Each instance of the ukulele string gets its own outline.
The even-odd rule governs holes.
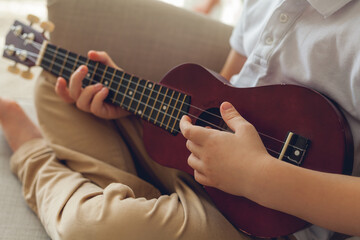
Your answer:
[[[194,105],[193,105],[185,103],[184,104],[188,105],[188,106],[204,112],[212,116],[222,120],[221,116],[218,115],[208,111],[202,109]],[[263,136],[273,140],[279,142],[283,144],[284,142],[273,137],[269,135],[259,132],[259,134]],[[34,47],[40,50],[40,49],[42,45],[34,42],[32,43]],[[34,53],[30,52],[29,52],[32,56],[37,57],[38,55]],[[226,130],[216,125],[214,126],[220,130]],[[36,60],[32,58],[28,57],[31,61],[36,62]],[[160,92],[159,95],[165,95]],[[129,80],[130,79],[124,78],[125,80]],[[209,124],[208,122],[204,121],[205,123]],[[71,60],[74,60],[74,58],[71,58]],[[98,75],[96,72],[95,75]],[[197,117],[194,118],[198,119]],[[214,124],[209,123],[212,125]],[[51,52],[54,53],[54,52],[55,51]],[[68,59],[70,59],[69,56]],[[48,59],[47,59],[45,60],[50,60]],[[201,119],[200,119],[201,121],[203,120]],[[58,65],[57,62],[56,64]],[[74,62],[75,64],[75,61]]]
[[[207,121],[206,120],[191,114],[183,111],[180,109],[178,109],[179,111],[185,115],[186,115],[190,116],[196,120],[199,120],[219,130],[225,131],[229,131],[226,129]],[[164,111],[160,110],[160,112],[164,114],[163,120],[165,116],[167,116],[176,121],[180,120],[179,119],[168,113]],[[258,132],[259,134],[274,140],[281,142],[281,141],[260,132]],[[272,152],[278,155],[281,153],[277,151],[266,147],[266,149],[270,152]],[[147,121],[151,120],[155,122],[158,121],[150,116],[147,119]],[[117,92],[124,97],[131,98],[124,93],[120,92]],[[136,109],[129,106],[130,107],[126,110],[131,110],[136,113]],[[134,99],[132,100],[138,103],[138,105],[141,104],[140,100]],[[116,100],[112,102],[119,104],[119,106],[121,102]],[[172,129],[177,133],[182,133],[176,129]],[[150,108],[154,110],[155,108],[155,104],[154,106],[150,106]],[[108,87],[111,90],[115,91],[115,89]],[[147,96],[152,99],[155,100],[155,99],[148,95]],[[128,89],[135,90],[131,88],[130,88]],[[54,63],[58,65],[60,64]],[[192,106],[194,105],[190,105],[190,107]],[[287,155],[283,155],[286,156],[287,158]],[[156,101],[159,102],[159,100]],[[198,109],[202,110],[199,108],[198,108]],[[288,145],[291,146],[291,144]],[[47,60],[49,59],[44,59]],[[171,107],[174,108],[176,107]],[[217,116],[219,115],[214,115]]]
[[[226,129],[220,127],[211,123],[212,122],[207,122],[207,121],[192,115],[193,114],[187,114],[189,115],[196,119],[197,119],[215,127],[221,130],[226,131]],[[279,155],[280,153],[272,149],[268,148],[265,148],[269,151]],[[171,115],[165,112],[163,113],[165,114],[163,118],[167,115],[168,116],[175,119],[175,121],[179,120],[177,119]],[[36,58],[38,57],[38,54],[30,52],[28,52],[29,54],[30,55]],[[37,61],[33,58],[28,56],[28,59],[35,63]],[[155,122],[157,121],[150,116],[147,119],[147,121],[151,120]],[[128,109],[129,110],[136,111],[136,109],[132,109],[130,105]],[[176,129],[172,129],[176,132],[178,133],[182,133]],[[118,104],[120,104],[120,102],[116,101],[112,101]],[[44,58],[46,61],[50,61],[50,59]],[[72,70],[71,68],[71,70],[67,68],[65,69],[71,72]],[[57,65],[61,65],[55,62],[53,63]],[[137,105],[141,104],[139,103],[141,102],[135,99],[139,104]],[[20,50],[22,49],[15,48],[15,50]],[[183,113],[184,113],[182,110],[179,110]],[[129,80],[131,79],[127,79],[125,80]],[[113,89],[109,88],[112,90],[115,90]],[[124,94],[122,93],[120,92],[120,94]],[[126,96],[124,95],[124,97],[128,97]],[[153,107],[152,107],[153,109],[155,108]],[[217,116],[219,115],[214,115]],[[200,109],[199,107],[198,109]],[[51,61],[52,63],[52,60]]]
[[[205,120],[201,118],[195,116],[189,113],[187,113],[182,110],[177,108],[170,105],[169,104],[169,108],[179,110],[179,112],[190,116],[194,118],[195,120],[199,120],[219,130],[225,131],[228,129],[223,128]],[[110,87],[111,86],[106,86],[108,89],[118,93],[119,94],[124,97],[130,98],[132,98],[124,93],[117,91],[118,90]],[[170,118],[175,120],[175,121],[179,120],[179,119],[164,111],[160,109],[160,112],[163,113]],[[150,96],[151,95],[144,95],[146,94],[142,95],[145,96],[149,98],[150,99],[154,100],[154,104],[155,103],[155,99],[156,101],[156,103],[160,103],[161,101]],[[133,99],[133,101],[138,102],[136,103],[143,104],[140,100],[137,99]],[[51,60],[44,58],[43,58],[45,61],[50,62]],[[130,87],[127,89],[134,91],[136,90]],[[63,68],[67,70],[69,70],[67,71],[73,70],[65,67]],[[54,65],[60,66],[60,64],[57,64],[55,61]],[[169,96],[165,96],[164,94],[161,94],[167,98],[171,98]],[[155,106],[150,106],[153,109],[155,109]],[[120,104],[120,102],[114,101],[115,102],[119,104]],[[84,78],[89,81],[87,77]],[[129,79],[123,78],[126,80],[131,80]],[[147,105],[148,108],[149,105]],[[108,80],[110,79],[105,79]],[[160,96],[160,91],[159,94]]]
[[[208,111],[202,109],[194,105],[183,103],[186,105],[194,108],[204,112],[217,118],[222,120],[221,116],[218,115]],[[284,142],[270,136],[260,132],[258,133],[273,140],[277,141],[281,143],[285,143]],[[42,45],[38,43],[33,42],[33,44],[36,48],[40,49]],[[212,126],[224,131],[227,130],[218,126],[212,125]],[[65,55],[60,52],[57,52],[57,55],[62,55],[63,57],[67,57]],[[67,56],[68,59],[74,60],[74,64],[76,60],[74,58]],[[192,116],[196,118],[194,119],[199,119],[203,121],[208,124],[210,123],[194,116]],[[51,49],[48,49],[53,53],[55,53],[56,52]],[[166,96],[160,92],[159,91],[159,95],[161,95]],[[123,78],[128,81],[131,79]],[[95,72],[94,76],[95,75],[100,75]],[[106,80],[110,80],[108,79],[105,77]],[[51,59],[46,59],[49,60]],[[133,90],[132,88],[131,90]]]
[[[179,110],[183,113],[192,117],[197,120],[199,120],[209,125],[209,126],[213,126],[213,127],[223,131],[227,131],[227,129],[225,129],[219,126],[205,120],[201,118],[195,116],[189,113],[183,112],[185,111]],[[180,120],[175,117],[164,111],[160,110],[160,112],[164,114],[163,120],[165,116],[168,116],[170,118],[174,119],[175,121]],[[272,152],[278,155],[280,155],[280,153],[275,150],[266,147],[266,148],[269,152]],[[146,118],[147,122],[151,120],[155,122],[158,121],[150,116]],[[136,109],[129,106],[130,107],[126,110],[131,110],[135,113],[136,113]],[[112,102],[120,105],[121,102],[116,100]],[[123,93],[119,92],[122,96],[131,98]],[[182,133],[176,129],[172,129],[177,133]],[[141,103],[139,100],[135,99],[133,100],[136,102]],[[153,106],[149,106],[153,109],[155,109],[155,107]],[[114,91],[116,91],[112,88],[108,88],[110,89]],[[49,59],[44,59],[47,60]],[[68,68],[67,70],[69,70]],[[261,134],[260,132],[259,134]]]
[[[194,108],[208,114],[213,116],[221,120],[222,120],[222,117],[218,115],[200,108],[194,105],[189,104],[185,102],[184,101],[184,105]],[[69,56],[65,56],[63,53],[55,51],[51,49],[48,49],[48,51],[52,53],[56,53],[57,55],[61,55],[62,57],[66,57],[66,58],[74,61],[74,64],[77,59],[74,58]],[[102,77],[101,75],[95,72],[94,76]],[[169,97],[168,96],[164,96],[166,95],[160,92],[158,94],[161,96]],[[127,78],[123,78],[124,80],[129,81],[131,80]],[[86,64],[86,62],[79,61],[77,62],[82,62],[82,64]],[[105,76],[104,80],[111,80],[105,77],[107,76]],[[225,129],[217,127],[221,130],[225,130]],[[48,59],[45,60],[50,60],[52,63],[52,60]],[[35,43],[39,45],[41,44],[37,43]],[[280,140],[275,139],[275,140],[280,141]],[[56,62],[55,63],[58,65]],[[135,89],[130,89],[133,90]],[[209,122],[204,122],[207,123]],[[283,143],[285,142],[280,142]],[[62,67],[61,65],[60,67]]]
[[[190,104],[184,102],[184,105],[191,107],[213,116],[221,120],[222,120],[222,117],[218,115],[208,111],[200,108],[194,105]],[[189,115],[197,120],[203,121],[205,123],[220,130],[226,131],[227,130],[219,126],[212,124],[212,123],[205,120],[184,112],[185,111],[180,110],[182,114],[183,113]],[[284,142],[269,135],[259,132],[257,132],[261,135],[268,138],[283,144]],[[40,48],[41,48],[42,45],[38,43],[33,42],[33,46],[34,44],[38,44],[37,45],[33,47]],[[74,60],[74,63],[77,60],[69,56],[67,56],[67,60],[68,59]],[[64,57],[66,57],[65,55],[60,52],[57,52],[57,55],[61,55]],[[157,94],[160,95],[167,97],[169,97],[162,93],[160,92]],[[95,74],[93,75],[97,75],[99,77],[103,77],[95,71]],[[56,52],[51,49],[48,49],[53,53],[55,53]],[[129,81],[131,80],[123,77],[124,80]],[[104,80],[110,80],[105,76]],[[55,62],[54,64],[58,65],[60,67],[58,63]],[[50,60],[52,63],[52,60],[48,59],[45,60]],[[150,95],[150,99],[153,99]],[[171,116],[169,117],[173,117],[174,118],[175,117]],[[69,69],[65,69],[68,70],[69,72]],[[114,89],[110,89],[113,90],[114,92]],[[70,73],[72,70],[71,68],[71,70]],[[135,89],[130,89],[133,90]],[[172,107],[175,108],[177,107]]]
[[[43,44],[32,41],[32,42],[29,43],[38,50],[40,51],[43,45]]]
[[[223,131],[226,131],[226,129],[222,128],[221,127],[214,124],[203,119],[197,117],[191,114],[187,113],[180,109],[178,109],[175,107],[169,105],[169,108],[176,109],[180,112],[184,114],[188,115],[192,117],[196,120],[198,120],[202,121],[208,125]],[[116,89],[111,87],[112,86],[106,86],[108,89],[118,93],[119,94],[124,97],[131,98],[131,96],[129,96],[124,93],[120,92]],[[161,109],[160,108],[160,112],[164,114],[170,118],[176,120],[174,121],[179,120],[179,119],[166,112]],[[151,95],[144,95],[146,94],[142,95],[145,96],[151,99],[155,101],[156,100],[156,103],[161,103],[161,101],[150,96]],[[137,103],[145,105],[144,103],[143,103],[139,100],[134,98],[133,101],[137,102]],[[154,111],[155,110],[155,106],[151,106],[147,105],[147,107],[151,107]],[[52,60],[45,58],[42,58],[46,61],[49,62]],[[66,70],[70,71],[73,70],[66,67],[63,68]],[[135,89],[130,87],[127,89],[134,91],[135,91]],[[61,68],[61,65],[55,62],[54,65],[60,66]],[[120,104],[121,102],[113,100],[117,103]],[[88,82],[89,80],[86,76],[85,78]],[[168,96],[162,95],[168,98],[171,98]],[[126,80],[131,80],[129,79],[123,78]],[[104,78],[104,79],[109,80],[109,79]],[[133,109],[131,110],[135,110],[137,109]]]
[[[221,120],[222,120],[221,116],[217,115],[205,110],[198,107],[194,105],[189,104],[185,102],[184,101],[184,105],[191,107],[192,107],[201,111],[203,111],[203,112],[218,118]],[[67,55],[67,59],[74,60],[74,64],[76,60],[76,59],[72,57],[68,56]],[[61,55],[62,57],[66,57],[65,55],[59,52],[57,52],[57,55]],[[94,76],[102,77],[103,76],[99,74],[95,72]],[[162,96],[168,97],[169,96],[165,96],[165,94],[158,92],[159,95]],[[129,81],[131,80],[127,78],[123,78],[123,80]],[[54,53],[57,51],[54,51],[51,49],[48,50],[52,52],[50,53]],[[104,80],[110,80],[112,79],[108,79],[105,75]],[[79,61],[77,62],[83,62],[80,64],[86,64],[85,62]],[[62,67],[63,66],[59,66],[59,64],[55,62],[56,65],[60,67]],[[225,130],[226,129],[220,128],[218,129],[223,130]],[[52,60],[48,59],[45,60],[50,60],[52,63]],[[70,71],[67,69],[66,69],[66,70]],[[133,90],[135,89],[130,89]],[[207,123],[209,122],[204,122]],[[280,141],[279,139],[278,141]],[[282,143],[284,143],[283,141]]]
[[[222,117],[218,115],[208,111],[200,108],[194,105],[184,102],[184,105],[194,108],[210,115],[222,120]],[[261,135],[265,137],[273,140],[278,142],[282,144],[284,144],[284,141],[282,141],[271,136],[263,133],[261,132],[257,132]],[[210,123],[202,119],[192,115],[191,116],[204,122],[205,123],[209,124],[217,129],[225,131],[226,129],[220,127],[216,125]],[[75,64],[76,59],[73,58],[68,56],[67,59],[75,60],[74,61]],[[57,52],[57,55],[61,55],[61,56],[65,57],[65,55],[59,52]],[[99,77],[103,77],[101,75],[95,72],[94,76],[95,75]],[[167,97],[164,93],[159,92],[159,96],[160,95]],[[51,49],[49,49],[50,52],[55,53],[55,51]],[[125,78],[123,78],[124,80],[128,81],[131,79]],[[109,79],[105,77],[104,79],[106,80],[110,80]],[[85,62],[81,62],[84,64],[85,64]],[[46,59],[49,60],[51,59]],[[130,89],[133,90],[135,89]],[[62,67],[61,65],[60,67]],[[181,112],[183,112],[182,110]]]

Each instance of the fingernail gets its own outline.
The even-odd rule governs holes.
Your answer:
[[[186,116],[187,115],[183,115],[181,119],[181,121],[187,121]]]
[[[104,86],[100,83],[95,84],[94,86],[96,90],[99,90]]]
[[[86,71],[86,70],[85,66],[80,66],[78,70],[80,72],[85,73]]]
[[[228,102],[224,102],[222,105],[223,110],[230,110],[232,107],[232,105]]]
[[[61,79],[60,76],[58,79],[57,77],[56,86],[57,87],[58,87],[60,83]]]

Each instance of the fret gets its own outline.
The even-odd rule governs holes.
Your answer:
[[[87,84],[87,85],[91,85],[93,81],[93,77],[95,74],[95,69],[97,65],[97,62],[93,61],[89,59],[86,59],[86,64],[88,68],[88,72],[85,78],[86,78],[88,83]],[[82,65],[83,60],[81,56],[79,57],[78,66]]]
[[[144,118],[144,114],[148,113],[147,112],[148,109],[149,103],[150,98],[151,100],[151,96],[153,92],[153,88],[154,84],[148,81],[146,82],[145,93],[144,91],[143,95],[147,96],[147,100],[146,101],[145,106],[142,113],[140,117],[143,118]],[[149,116],[148,114],[147,116]]]
[[[143,93],[145,89],[144,84],[145,80],[139,79],[139,80],[136,87],[134,91],[133,98],[134,102],[133,100],[131,104],[130,103],[130,107],[135,113],[140,115],[142,113],[142,109],[139,109],[139,108],[143,103],[141,102],[143,97]],[[138,110],[140,110],[140,111],[138,114]]]
[[[74,64],[73,64],[71,72],[73,73],[74,72],[79,59],[79,55],[71,53],[71,55],[75,55],[76,57]]]
[[[165,129],[169,129],[168,128],[170,124],[170,122],[175,122],[176,120],[173,115],[178,103],[179,99],[181,95],[179,92],[176,92],[177,96],[178,95],[176,99],[174,104],[172,103],[171,102],[172,110],[170,114],[170,120],[168,121],[166,126]]]
[[[51,45],[48,45],[46,50],[45,50],[44,55],[42,60],[41,65],[45,70],[49,71],[50,66],[51,62],[52,56],[47,50],[47,49],[51,47]]]
[[[99,63],[96,71],[91,71],[94,70],[89,68],[90,64],[88,64],[88,73],[85,77],[82,82],[82,86],[84,87],[98,83],[101,83],[101,81],[99,81],[99,76],[102,76],[103,72],[102,72],[105,65]],[[80,56],[79,59],[77,68],[81,66],[81,65],[85,65],[86,62],[90,62],[92,60],[88,60],[87,58]],[[93,63],[95,64],[95,68],[98,62],[94,62],[93,60]],[[101,78],[100,80],[102,80]],[[99,72],[101,73],[98,73]],[[90,77],[91,76],[93,77]]]
[[[160,97],[162,97],[162,100],[159,107],[158,105],[157,107],[158,103],[155,104],[157,109],[158,109],[158,112],[155,119],[155,123],[157,124],[159,123],[156,123],[157,120],[159,116],[159,115],[163,114],[161,112],[161,110],[167,110],[167,106],[165,105],[164,104],[165,98],[166,100],[167,93],[169,89],[167,87],[164,94],[163,95],[162,90],[165,89],[161,87],[160,91],[161,95]],[[163,119],[165,115],[163,115],[162,119]],[[160,125],[161,127],[161,124]]]
[[[118,82],[117,88],[114,96],[112,102],[115,103],[115,101],[116,101],[119,90],[122,84],[122,81],[125,75],[125,72],[123,72],[121,77],[120,78],[120,82]],[[120,105],[122,104],[123,100],[122,98]]]
[[[68,59],[65,63],[65,68],[63,72],[63,75],[66,80],[69,80],[72,73],[73,73],[75,66],[76,63],[78,59],[78,55],[74,53],[70,52],[68,52]]]
[[[60,71],[61,73],[61,68],[63,64],[64,59],[64,55],[65,55],[67,51],[65,49],[59,48],[58,47],[56,54],[55,56],[54,54],[55,59],[53,64],[52,66],[52,70],[51,70],[54,74],[55,72],[57,76],[61,76]]]
[[[112,98],[113,99],[116,93],[115,89],[117,89],[112,86],[113,80],[114,78],[116,73],[116,69],[112,68],[108,68],[110,69],[106,72],[105,77],[107,79],[110,79],[110,82],[107,81],[109,80],[106,80],[104,84],[108,87],[109,91],[109,93],[107,97],[107,98],[110,103]],[[112,73],[109,72],[112,70]]]
[[[90,85],[91,81],[90,79],[91,73],[90,75],[91,69],[90,70],[89,65],[90,59],[87,58],[83,56],[79,55],[77,59],[76,65],[74,67],[74,71],[76,71],[79,67],[83,65],[87,66],[88,70],[88,73],[84,78],[82,82],[82,87],[84,87],[84,88]]]
[[[175,130],[175,126],[176,128],[178,124],[179,126],[179,122],[181,118],[184,114],[184,113],[182,110],[183,107],[186,99],[186,95],[184,93],[183,96],[183,100],[179,103],[181,103],[180,107],[178,108],[178,112],[175,118],[176,122],[175,120],[174,123],[170,131],[172,132]],[[183,114],[180,115],[180,113],[183,113]]]
[[[83,56],[79,55],[78,58],[78,62],[76,63],[75,70],[76,72],[76,69],[80,67],[82,65],[86,65],[86,63],[90,61],[89,59]]]
[[[141,80],[140,80],[138,89],[140,89],[136,92],[139,93],[135,95],[135,98],[139,100],[136,101],[138,101],[137,105],[134,110],[135,114],[142,115],[143,113],[144,108],[146,108],[146,105],[144,103],[148,97],[148,96],[144,94],[144,93],[146,89],[147,81],[143,79]],[[138,99],[137,95],[141,95],[140,96]],[[140,107],[143,106],[142,108]],[[142,91],[141,89],[142,87]]]
[[[63,76],[63,73],[65,66],[68,56],[69,52],[65,50],[66,52],[65,57],[64,57],[62,65],[60,71],[59,75],[62,76]]]
[[[152,115],[154,111],[156,108],[156,104],[158,103],[158,99],[160,92],[159,90],[163,87],[161,85],[155,84],[155,86],[153,88],[154,91],[151,92],[151,95],[149,101],[149,105],[152,106],[151,109],[150,113],[148,115],[148,119],[147,119],[149,122],[151,118],[154,123],[156,122],[155,118],[152,118]],[[154,92],[156,95],[155,99],[154,97],[153,99],[152,95]]]
[[[54,72],[52,70],[56,57],[58,49],[58,46],[57,48],[56,46],[55,51],[53,54],[49,69],[47,69],[51,72]]]
[[[110,81],[109,79],[111,79],[113,74],[115,70],[115,69],[108,66],[106,66],[106,67],[103,74],[103,85],[107,87],[109,87]],[[111,71],[112,69],[112,73],[110,73]]]
[[[103,73],[101,78],[100,83],[103,83],[105,75],[107,71],[108,67],[108,65],[105,65],[105,69]]]
[[[91,85],[94,79],[96,72],[97,69],[100,63],[99,62],[95,62],[95,67],[94,65],[93,71],[91,75],[89,85]]]
[[[111,86],[116,73],[116,69],[112,68],[113,69],[113,73],[111,75],[110,83],[109,84],[109,88],[112,88],[112,86]]]
[[[87,66],[88,70],[88,72],[84,79],[83,80],[83,86],[86,87],[84,86],[88,86],[90,85],[90,81],[89,77],[91,74],[90,75],[89,63],[90,59],[88,58],[87,58],[80,56],[79,59],[79,64],[82,65],[83,65]]]
[[[102,83],[103,79],[103,74],[106,68],[106,65],[99,63],[97,68],[95,72],[95,77],[94,75],[93,81],[95,81],[95,83]]]
[[[88,58],[86,58],[86,60],[84,64],[82,64],[88,66],[90,59]]]
[[[93,85],[94,84],[98,83],[102,83],[102,78],[104,71],[104,70],[106,67],[106,65],[96,62],[95,63],[94,61],[96,70],[94,70],[92,74],[87,74],[87,75],[84,80],[86,81],[84,82],[83,80],[83,86]],[[85,63],[85,58],[81,60],[81,56],[80,58],[79,62],[79,66],[84,64],[82,64],[83,63]],[[92,75],[91,79],[89,76],[91,76]],[[81,64],[80,63],[81,61]],[[97,63],[99,64],[96,64]]]
[[[130,82],[130,86],[128,91],[126,93],[128,94],[126,95],[131,97],[130,102],[128,106],[127,110],[133,109],[132,111],[136,110],[133,108],[131,108],[132,106],[133,101],[138,93],[137,90],[139,86],[140,81],[136,81],[136,84],[135,81],[134,82],[135,78],[135,77],[133,77],[133,81]],[[135,103],[136,105],[136,102]]]
[[[120,106],[124,106],[124,108],[128,106],[128,102],[131,100],[129,100],[127,94],[128,96],[128,91],[131,84],[132,80],[134,76],[133,75],[129,75],[125,73],[125,75],[123,79],[129,80],[128,81],[128,82],[124,91],[121,90],[122,88],[123,90],[123,85],[120,86],[120,93],[121,91],[123,94],[122,99],[120,105]],[[129,76],[130,78],[126,77]]]
[[[165,120],[168,121],[169,121],[170,117],[168,113],[169,110],[171,106],[171,102],[173,98],[174,92],[176,91],[170,90],[171,93],[172,91],[171,97],[169,98],[170,100],[171,101],[167,103],[166,111],[164,115],[160,124],[160,127],[162,127],[162,123],[163,124]],[[165,101],[168,96],[165,95]]]

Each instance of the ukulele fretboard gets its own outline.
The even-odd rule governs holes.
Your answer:
[[[109,93],[105,101],[112,104],[119,106],[128,111],[174,134],[179,133],[179,121],[183,115],[187,114],[190,104],[190,96],[173,89],[164,86],[132,75],[79,55],[51,44],[47,44],[41,62],[41,67],[57,76],[61,76],[67,80],[69,80],[72,73],[81,65],[87,65],[89,72],[82,82],[83,87],[98,83],[101,83],[109,89]]]

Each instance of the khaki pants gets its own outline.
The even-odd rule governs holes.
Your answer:
[[[114,121],[100,119],[79,110],[73,105],[65,103],[54,93],[54,77],[44,72],[37,82],[36,93],[36,105],[41,129],[45,138],[33,140],[23,145],[13,156],[11,161],[12,169],[23,183],[23,193],[28,204],[39,217],[46,230],[52,239],[197,239],[248,239],[248,237],[237,231],[218,211],[207,197],[202,188],[189,176],[179,171],[162,167],[149,159],[142,142],[141,122],[133,116]]]

